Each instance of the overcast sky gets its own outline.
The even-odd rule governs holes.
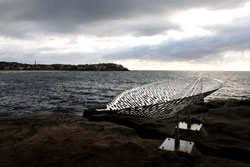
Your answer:
[[[119,63],[127,67],[132,70],[250,70],[250,1],[246,0],[170,0],[0,0],[0,61],[12,61],[24,63],[42,63],[51,64],[55,63],[76,64],[87,64],[107,62]]]

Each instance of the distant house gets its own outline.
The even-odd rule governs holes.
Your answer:
[[[18,67],[18,70],[24,70],[24,67]]]
[[[5,66],[4,65],[3,70],[9,70],[11,68],[9,66]]]

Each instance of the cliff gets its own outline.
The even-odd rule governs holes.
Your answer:
[[[70,71],[128,71],[128,69],[122,66],[122,65],[110,63],[92,64],[78,65],[74,65],[56,64],[49,65],[41,64],[25,64],[14,62],[0,62],[0,70],[42,70],[47,70],[51,71],[55,70]]]

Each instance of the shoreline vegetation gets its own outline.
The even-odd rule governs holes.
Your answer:
[[[129,71],[129,70],[121,65],[112,63],[108,63],[92,64],[77,65],[59,64],[53,64],[49,65],[43,64],[25,64],[14,62],[1,62],[0,60],[0,71]]]
[[[41,112],[30,114],[11,116],[0,116],[0,150],[1,154],[0,163],[2,167],[21,167],[46,166],[65,167],[72,166],[76,167],[84,166],[88,167],[93,166],[118,166],[125,167],[129,166],[133,167],[164,166],[174,167],[178,166],[182,167],[209,167],[214,166],[227,167],[232,166],[245,167],[249,167],[250,163],[250,109],[250,100],[230,100],[218,101],[214,100],[209,102],[196,104],[184,110],[179,120],[185,121],[189,110],[192,114],[192,122],[201,123],[203,124],[202,132],[200,137],[187,136],[183,139],[196,141],[193,155],[181,152],[173,152],[163,151],[158,149],[159,145],[164,141],[166,137],[174,138],[174,129],[176,122],[176,117],[162,120],[140,119],[123,115],[104,113],[106,112],[98,112],[94,109],[85,110],[83,117],[71,115],[64,113],[55,113]]]

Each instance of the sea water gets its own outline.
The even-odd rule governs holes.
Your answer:
[[[207,97],[205,100],[238,99],[246,99],[250,98],[250,72],[194,72],[172,71],[132,71],[110,72],[70,72],[72,71],[66,72],[0,72],[0,115],[12,115],[39,112],[61,112],[73,114],[81,114],[84,109],[98,105],[105,105],[117,95],[123,91],[131,88],[145,84],[163,80],[179,78],[183,79],[184,82],[186,77],[200,76],[204,76],[216,78],[224,81],[224,87]]]

